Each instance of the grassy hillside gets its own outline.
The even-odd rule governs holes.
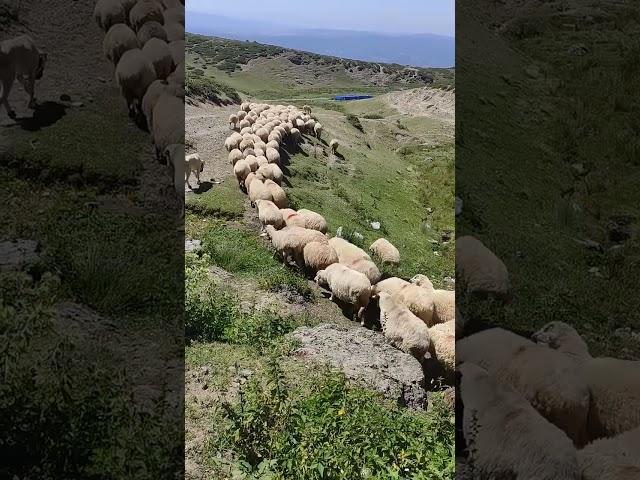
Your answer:
[[[639,358],[631,336],[615,334],[622,328],[640,329],[639,302],[635,286],[639,274],[640,254],[636,225],[639,217],[637,120],[640,105],[632,93],[638,89],[638,47],[619,33],[628,24],[637,25],[638,7],[620,5],[604,11],[573,2],[572,8],[555,11],[552,4],[531,3],[532,14],[514,19],[507,10],[495,30],[462,8],[460,17],[465,29],[474,33],[460,38],[462,42],[474,40],[485,51],[492,51],[490,59],[477,54],[472,43],[460,48],[462,74],[474,79],[473,84],[460,83],[457,90],[463,111],[458,136],[457,184],[465,205],[458,227],[459,233],[474,232],[506,262],[513,284],[514,298],[508,308],[468,309],[470,316],[529,333],[551,320],[563,320],[573,324],[584,334],[593,352]],[[604,30],[600,41],[593,42],[594,30],[581,26],[585,17]],[[473,113],[481,120],[484,129],[466,128],[464,117]],[[601,78],[606,78],[612,89],[601,89]],[[586,248],[585,241],[593,242],[594,248]]]
[[[191,34],[186,35],[187,71],[202,71],[206,77],[211,77],[246,94],[269,98],[284,92],[290,97],[303,96],[320,96],[336,93],[336,89],[378,92],[423,85],[446,86],[454,83],[454,71],[450,69],[430,69],[344,59],[266,45]]]

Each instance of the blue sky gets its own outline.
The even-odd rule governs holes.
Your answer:
[[[455,0],[275,0],[187,0],[187,15],[197,12],[203,12],[237,18],[245,18],[256,21],[307,28],[358,30],[385,33],[428,33],[453,37],[455,33]],[[248,11],[252,14],[247,17]]]

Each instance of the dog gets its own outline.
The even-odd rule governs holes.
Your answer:
[[[195,154],[190,154],[185,157],[185,182],[189,185],[188,181],[191,175],[191,173],[195,173],[196,179],[199,186],[200,184],[200,173],[204,171],[205,161],[201,159],[197,153],[193,153]]]
[[[15,112],[11,107],[8,100],[14,81],[18,79],[29,96],[28,108],[34,109],[36,105],[35,92],[35,81],[42,78],[48,54],[40,52],[31,37],[26,35],[0,42],[0,104],[4,105],[8,115],[12,119],[16,118]]]

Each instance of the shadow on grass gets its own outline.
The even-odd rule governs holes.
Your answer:
[[[201,194],[206,192],[212,189],[214,184],[208,181],[204,181],[203,183],[202,181],[198,187],[194,189],[192,186],[192,189],[193,193],[197,194]]]
[[[43,128],[48,127],[53,125],[65,115],[67,107],[60,103],[49,101],[37,105],[31,117],[22,117],[16,119],[17,124],[23,129],[29,131],[37,131]]]

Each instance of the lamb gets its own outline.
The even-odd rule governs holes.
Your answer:
[[[323,128],[322,124],[318,122],[319,123],[316,123],[313,129],[314,133],[318,140],[321,140],[321,136]]]
[[[166,42],[168,39],[167,34],[163,26],[159,23],[155,21],[150,21],[141,26],[137,33],[137,39],[140,46],[144,46],[149,40],[153,38],[157,38]]]
[[[281,185],[283,178],[283,173],[281,169],[275,164],[268,164],[268,163],[259,167],[257,172],[258,176],[262,176],[262,178],[272,180],[279,185]],[[326,233],[326,231],[322,233]]]
[[[455,301],[455,291],[441,290],[437,289],[432,291],[432,296],[434,304],[433,320],[434,324],[445,323],[455,320],[456,316]]]
[[[372,253],[379,258],[382,263],[390,264],[394,265],[398,265],[400,261],[400,254],[397,248],[384,238],[380,238],[372,243],[369,248]]]
[[[183,26],[185,26],[185,17],[184,6],[174,7],[166,9],[163,14],[164,20],[166,24],[173,23],[179,23]]]
[[[281,212],[273,202],[266,200],[257,200],[255,202],[258,212],[259,219],[262,225],[271,225],[278,230],[284,227],[285,225]]]
[[[184,112],[184,101],[168,93],[164,93],[159,98],[153,110],[153,117],[152,136],[156,151],[157,159],[167,146],[173,144],[184,144],[185,133],[184,122],[184,115],[180,112]]]
[[[294,210],[289,208],[281,209],[284,219],[287,226],[296,226],[306,228],[306,219],[300,215]]]
[[[119,86],[124,97],[125,97],[130,116],[137,116],[140,111],[140,103],[147,89],[156,79],[156,73],[153,64],[146,57],[140,49],[134,48],[123,53],[116,68],[115,74],[116,82]],[[170,142],[173,143],[181,143],[179,142]]]
[[[266,151],[266,157],[270,164],[271,163],[279,163],[280,161],[280,156],[279,152],[275,149],[270,147],[268,147]]]
[[[178,86],[171,84],[164,80],[155,80],[148,88],[142,100],[142,111],[146,120],[148,130],[151,132],[153,124],[153,110],[159,98],[165,93],[178,97],[184,95],[184,91]]]
[[[229,123],[232,129],[234,130],[236,129],[236,125],[238,122],[238,116],[235,114],[231,114],[229,117]]]
[[[385,292],[381,292],[376,295],[379,299],[380,315],[380,321],[384,336],[388,339],[391,344],[405,352],[410,354],[420,361],[422,361],[429,350],[430,344],[428,329],[424,322],[413,314],[403,305],[397,302],[393,297]]]
[[[320,232],[299,227],[285,227],[280,230],[276,230],[272,225],[266,225],[266,231],[268,236],[271,240],[274,247],[280,256],[286,261],[293,260],[301,269],[304,268],[303,248],[310,242],[328,243],[325,235]],[[253,181],[251,185],[257,184],[259,181]]]
[[[507,269],[503,262],[480,241],[473,236],[464,236],[457,239],[456,244],[456,272],[468,292],[483,295],[491,295],[504,299],[508,298],[509,286],[509,278]]]
[[[370,281],[372,285],[377,283],[380,279],[382,275],[378,268],[372,260],[362,259],[355,259],[351,261],[341,261],[340,263],[344,264],[350,268],[365,274]]]
[[[332,263],[324,269],[318,271],[315,277],[315,282],[321,286],[327,288],[331,291],[330,299],[332,302],[335,298],[353,306],[356,317],[362,321],[364,312],[370,301],[371,295],[371,285],[368,279],[364,275],[338,263]]]
[[[276,183],[269,179],[264,180],[264,184],[267,188],[271,194],[273,198],[273,202],[280,208],[286,208],[288,205],[288,200],[286,194],[282,188]]]
[[[325,269],[330,265],[337,263],[338,259],[334,249],[327,243],[311,242],[305,246],[303,250],[303,256],[305,265],[308,270],[315,272]]]
[[[578,462],[582,476],[582,480],[636,480],[640,478],[640,427],[613,437],[595,441],[578,452]]]
[[[463,431],[470,455],[469,461],[474,467],[473,478],[486,479],[509,478],[547,480],[580,480],[576,450],[564,433],[541,417],[521,395],[479,366],[470,362],[466,362],[459,366],[460,378],[460,397],[464,406],[463,421]]]
[[[204,169],[205,161],[200,158],[199,154],[195,153],[186,156],[184,165],[185,167],[185,181],[189,186],[188,182],[192,172],[196,175],[197,184],[200,185],[200,174]]]
[[[171,51],[167,43],[159,38],[151,38],[143,47],[142,51],[145,56],[153,65],[156,73],[156,77],[160,79],[166,79],[172,72],[174,66]]]
[[[332,139],[330,142],[329,146],[330,146],[332,154],[337,154],[338,146],[339,148],[339,143],[337,139]]]
[[[429,350],[430,355],[440,364],[448,375],[452,375],[455,370],[455,323],[453,319],[444,323],[437,324],[428,329],[429,335],[431,342]]]
[[[616,435],[640,426],[640,362],[603,357],[593,358],[589,352],[587,345],[574,328],[563,322],[556,321],[548,323],[531,337],[540,345],[548,347],[573,362],[584,375],[590,392],[590,406],[588,420],[588,430],[591,438]]]
[[[487,370],[498,382],[508,385],[525,397],[540,414],[567,433],[576,445],[583,445],[587,438],[586,426],[589,407],[589,391],[587,383],[578,366],[563,354],[538,345],[509,331],[499,328],[492,328],[456,341],[456,362],[472,362]]]
[[[136,32],[147,22],[155,21],[160,24],[164,24],[163,10],[162,6],[154,0],[141,0],[135,4],[129,13],[129,24]]]
[[[118,64],[121,57],[126,51],[137,48],[138,44],[135,33],[125,24],[119,23],[112,26],[107,32],[103,41],[103,55],[111,62],[114,67]]]
[[[106,32],[113,26],[117,24],[126,24],[126,13],[124,7],[120,1],[116,0],[97,0],[93,13],[93,18],[101,29]]]
[[[317,213],[310,210],[304,209],[298,209],[297,214],[303,218],[305,222],[305,228],[314,229],[319,231],[323,233],[327,233],[328,227],[327,222],[323,216]]]
[[[169,42],[183,40],[185,37],[185,30],[184,26],[180,23],[174,22],[169,22],[165,21],[164,29],[166,32],[167,38]]]
[[[240,188],[244,190],[244,181],[250,172],[251,174],[251,169],[248,163],[243,159],[236,162],[233,168],[234,172],[239,184]]]
[[[434,306],[433,298],[428,291],[418,286],[395,277],[391,277],[377,283],[374,287],[374,293],[384,292],[394,296],[394,299],[409,309],[412,313],[418,317],[429,327],[433,326],[435,323],[433,318]]]

